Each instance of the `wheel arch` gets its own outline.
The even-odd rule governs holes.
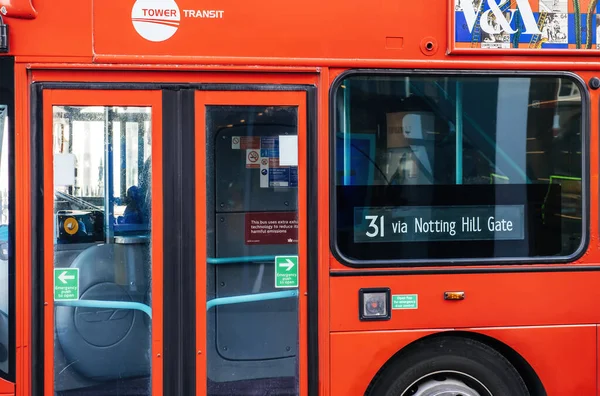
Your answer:
[[[372,379],[364,395],[367,396],[375,396],[372,392],[374,386],[378,379],[386,375],[388,369],[395,362],[403,358],[405,354],[415,348],[418,348],[421,342],[435,338],[454,337],[468,338],[485,344],[494,349],[505,357],[515,368],[525,383],[531,395],[532,396],[547,396],[546,391],[538,375],[528,362],[516,351],[508,345],[492,337],[480,333],[464,331],[448,331],[446,332],[440,332],[420,338],[408,344],[397,352],[389,359],[385,362]]]

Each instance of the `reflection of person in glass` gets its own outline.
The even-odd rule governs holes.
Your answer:
[[[132,186],[127,190],[127,194],[123,202],[126,203],[126,207],[123,216],[120,216],[117,220],[119,224],[139,224],[143,223],[143,198],[140,192],[140,188],[136,186]]]

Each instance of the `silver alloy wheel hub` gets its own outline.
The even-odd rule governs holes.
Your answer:
[[[493,396],[492,393],[482,382],[470,375],[462,372],[451,370],[445,370],[443,371],[433,372],[423,376],[415,381],[402,392],[399,396]]]
[[[464,383],[456,379],[446,378],[445,380],[439,381],[434,379],[430,379],[418,385],[418,388],[412,396],[481,396],[478,392],[468,386]]]

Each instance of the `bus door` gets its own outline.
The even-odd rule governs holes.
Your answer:
[[[43,234],[43,311],[44,346],[43,355],[43,382],[44,395],[141,395],[162,394],[161,376],[162,292],[162,193],[161,166],[152,167],[152,163],[161,165],[161,91],[132,91],[43,89],[41,94],[42,106],[42,133],[43,225],[37,232]]]
[[[306,220],[307,200],[307,132],[306,91],[209,91],[196,91],[195,100],[196,115],[197,255],[197,395],[306,395],[307,307],[307,225]]]

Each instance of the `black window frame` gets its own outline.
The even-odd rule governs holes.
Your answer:
[[[590,105],[590,94],[586,83],[577,73],[568,71],[510,70],[425,69],[418,70],[397,69],[351,69],[339,74],[331,84],[329,92],[329,212],[330,234],[329,238],[330,250],[334,258],[346,267],[361,269],[382,268],[406,269],[410,267],[424,268],[431,267],[467,266],[483,265],[485,266],[502,265],[506,268],[510,265],[537,264],[560,264],[571,263],[582,257],[589,248],[590,240],[590,136],[591,132]],[[336,173],[337,155],[336,144],[338,91],[345,80],[351,77],[390,77],[397,78],[416,77],[483,77],[510,78],[521,77],[530,78],[541,77],[564,78],[573,82],[580,89],[581,97],[582,175],[582,232],[580,245],[571,255],[565,256],[507,257],[481,258],[406,259],[374,260],[356,260],[345,256],[338,247],[337,238],[337,181]]]

